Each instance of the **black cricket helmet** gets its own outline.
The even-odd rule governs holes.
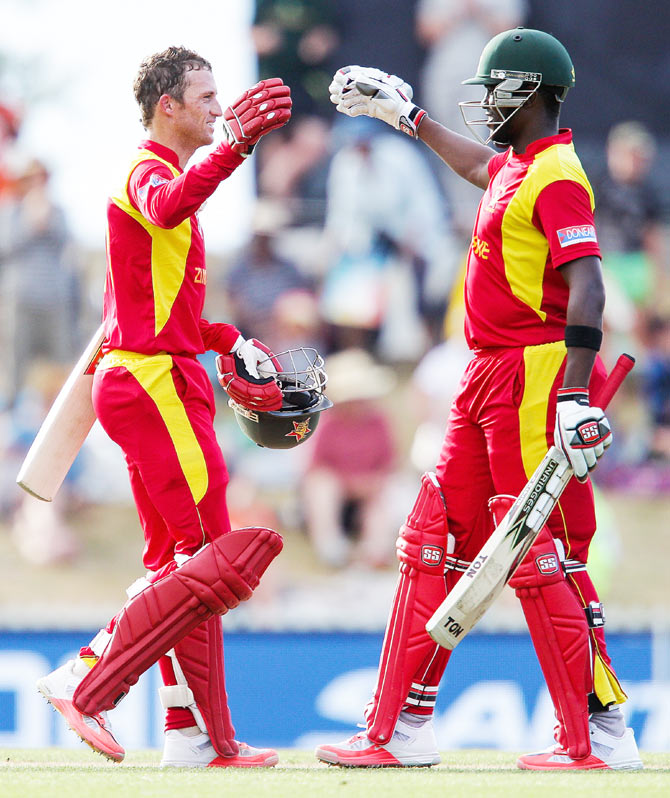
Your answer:
[[[230,399],[228,403],[234,412],[237,423],[246,436],[259,446],[274,449],[291,449],[310,438],[317,427],[321,411],[331,408],[333,403],[323,393],[328,378],[324,369],[324,361],[315,348],[299,347],[275,354],[258,364],[258,372],[263,376],[274,376],[281,390],[283,397],[282,407],[278,410],[263,412],[246,408]]]

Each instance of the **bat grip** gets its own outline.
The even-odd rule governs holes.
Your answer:
[[[614,367],[610,373],[605,383],[599,392],[594,404],[604,411],[624,380],[635,364],[635,357],[625,353],[620,355]]]

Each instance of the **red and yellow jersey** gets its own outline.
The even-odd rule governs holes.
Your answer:
[[[470,348],[522,346],[543,344],[563,340],[569,289],[559,272],[559,267],[570,261],[586,256],[600,256],[593,216],[593,192],[573,146],[571,130],[563,129],[556,135],[535,141],[520,155],[510,149],[494,156],[489,163],[490,181],[479,206],[468,257],[465,284],[465,332]]]
[[[108,199],[107,268],[104,301],[105,351],[122,350],[150,355],[160,353],[196,355],[210,349],[227,353],[240,333],[230,324],[211,324],[202,318],[206,287],[206,265],[203,236],[197,214],[202,204],[242,161],[225,142],[201,162],[182,172],[175,152],[155,142],[144,141],[131,165],[124,186]]]

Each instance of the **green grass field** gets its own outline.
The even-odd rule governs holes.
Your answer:
[[[593,798],[598,796],[636,798],[667,798],[670,794],[670,754],[644,754],[645,770],[634,772],[597,771],[556,774],[516,770],[514,753],[472,750],[443,753],[443,764],[433,768],[356,770],[331,767],[317,763],[311,752],[286,750],[280,752],[280,765],[269,770],[183,769],[162,770],[158,766],[160,752],[130,752],[122,765],[112,764],[82,748],[31,750],[0,749],[0,797],[5,798],[73,798],[84,795],[106,798],[220,798],[227,796],[258,798],[413,798],[543,798]]]

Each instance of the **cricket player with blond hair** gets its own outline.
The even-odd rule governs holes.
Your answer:
[[[167,716],[162,766],[193,767],[268,767],[278,762],[276,751],[256,748],[236,740],[225,690],[221,615],[250,597],[265,569],[281,549],[281,536],[263,527],[231,531],[226,502],[227,469],[212,426],[216,403],[208,375],[196,356],[210,349],[220,354],[222,384],[237,405],[255,413],[278,410],[284,403],[281,388],[271,373],[259,374],[258,363],[269,360],[269,348],[254,339],[245,340],[232,324],[207,322],[202,316],[207,275],[203,235],[197,215],[203,203],[250,155],[260,138],[288,122],[291,112],[290,90],[278,77],[259,82],[223,111],[209,62],[186,48],[172,47],[145,60],[133,85],[147,134],[108,206],[107,266],[101,358],[92,377],[94,414],[125,454],[133,493],[145,539],[143,563],[148,573],[128,590],[129,599],[117,616],[72,660],[38,681],[39,690],[88,746],[115,762],[124,759],[123,746],[115,739],[107,716],[147,668],[158,661],[164,684],[159,693]],[[197,149],[213,143],[215,122],[222,116],[228,138],[185,172],[186,164]],[[22,479],[32,492],[48,500],[55,487],[38,489],[40,472],[32,471]],[[70,402],[86,403],[91,391],[75,372],[73,379],[84,391],[70,396]],[[82,376],[99,343],[96,339],[82,359]],[[44,459],[45,448],[37,446],[37,460]]]

